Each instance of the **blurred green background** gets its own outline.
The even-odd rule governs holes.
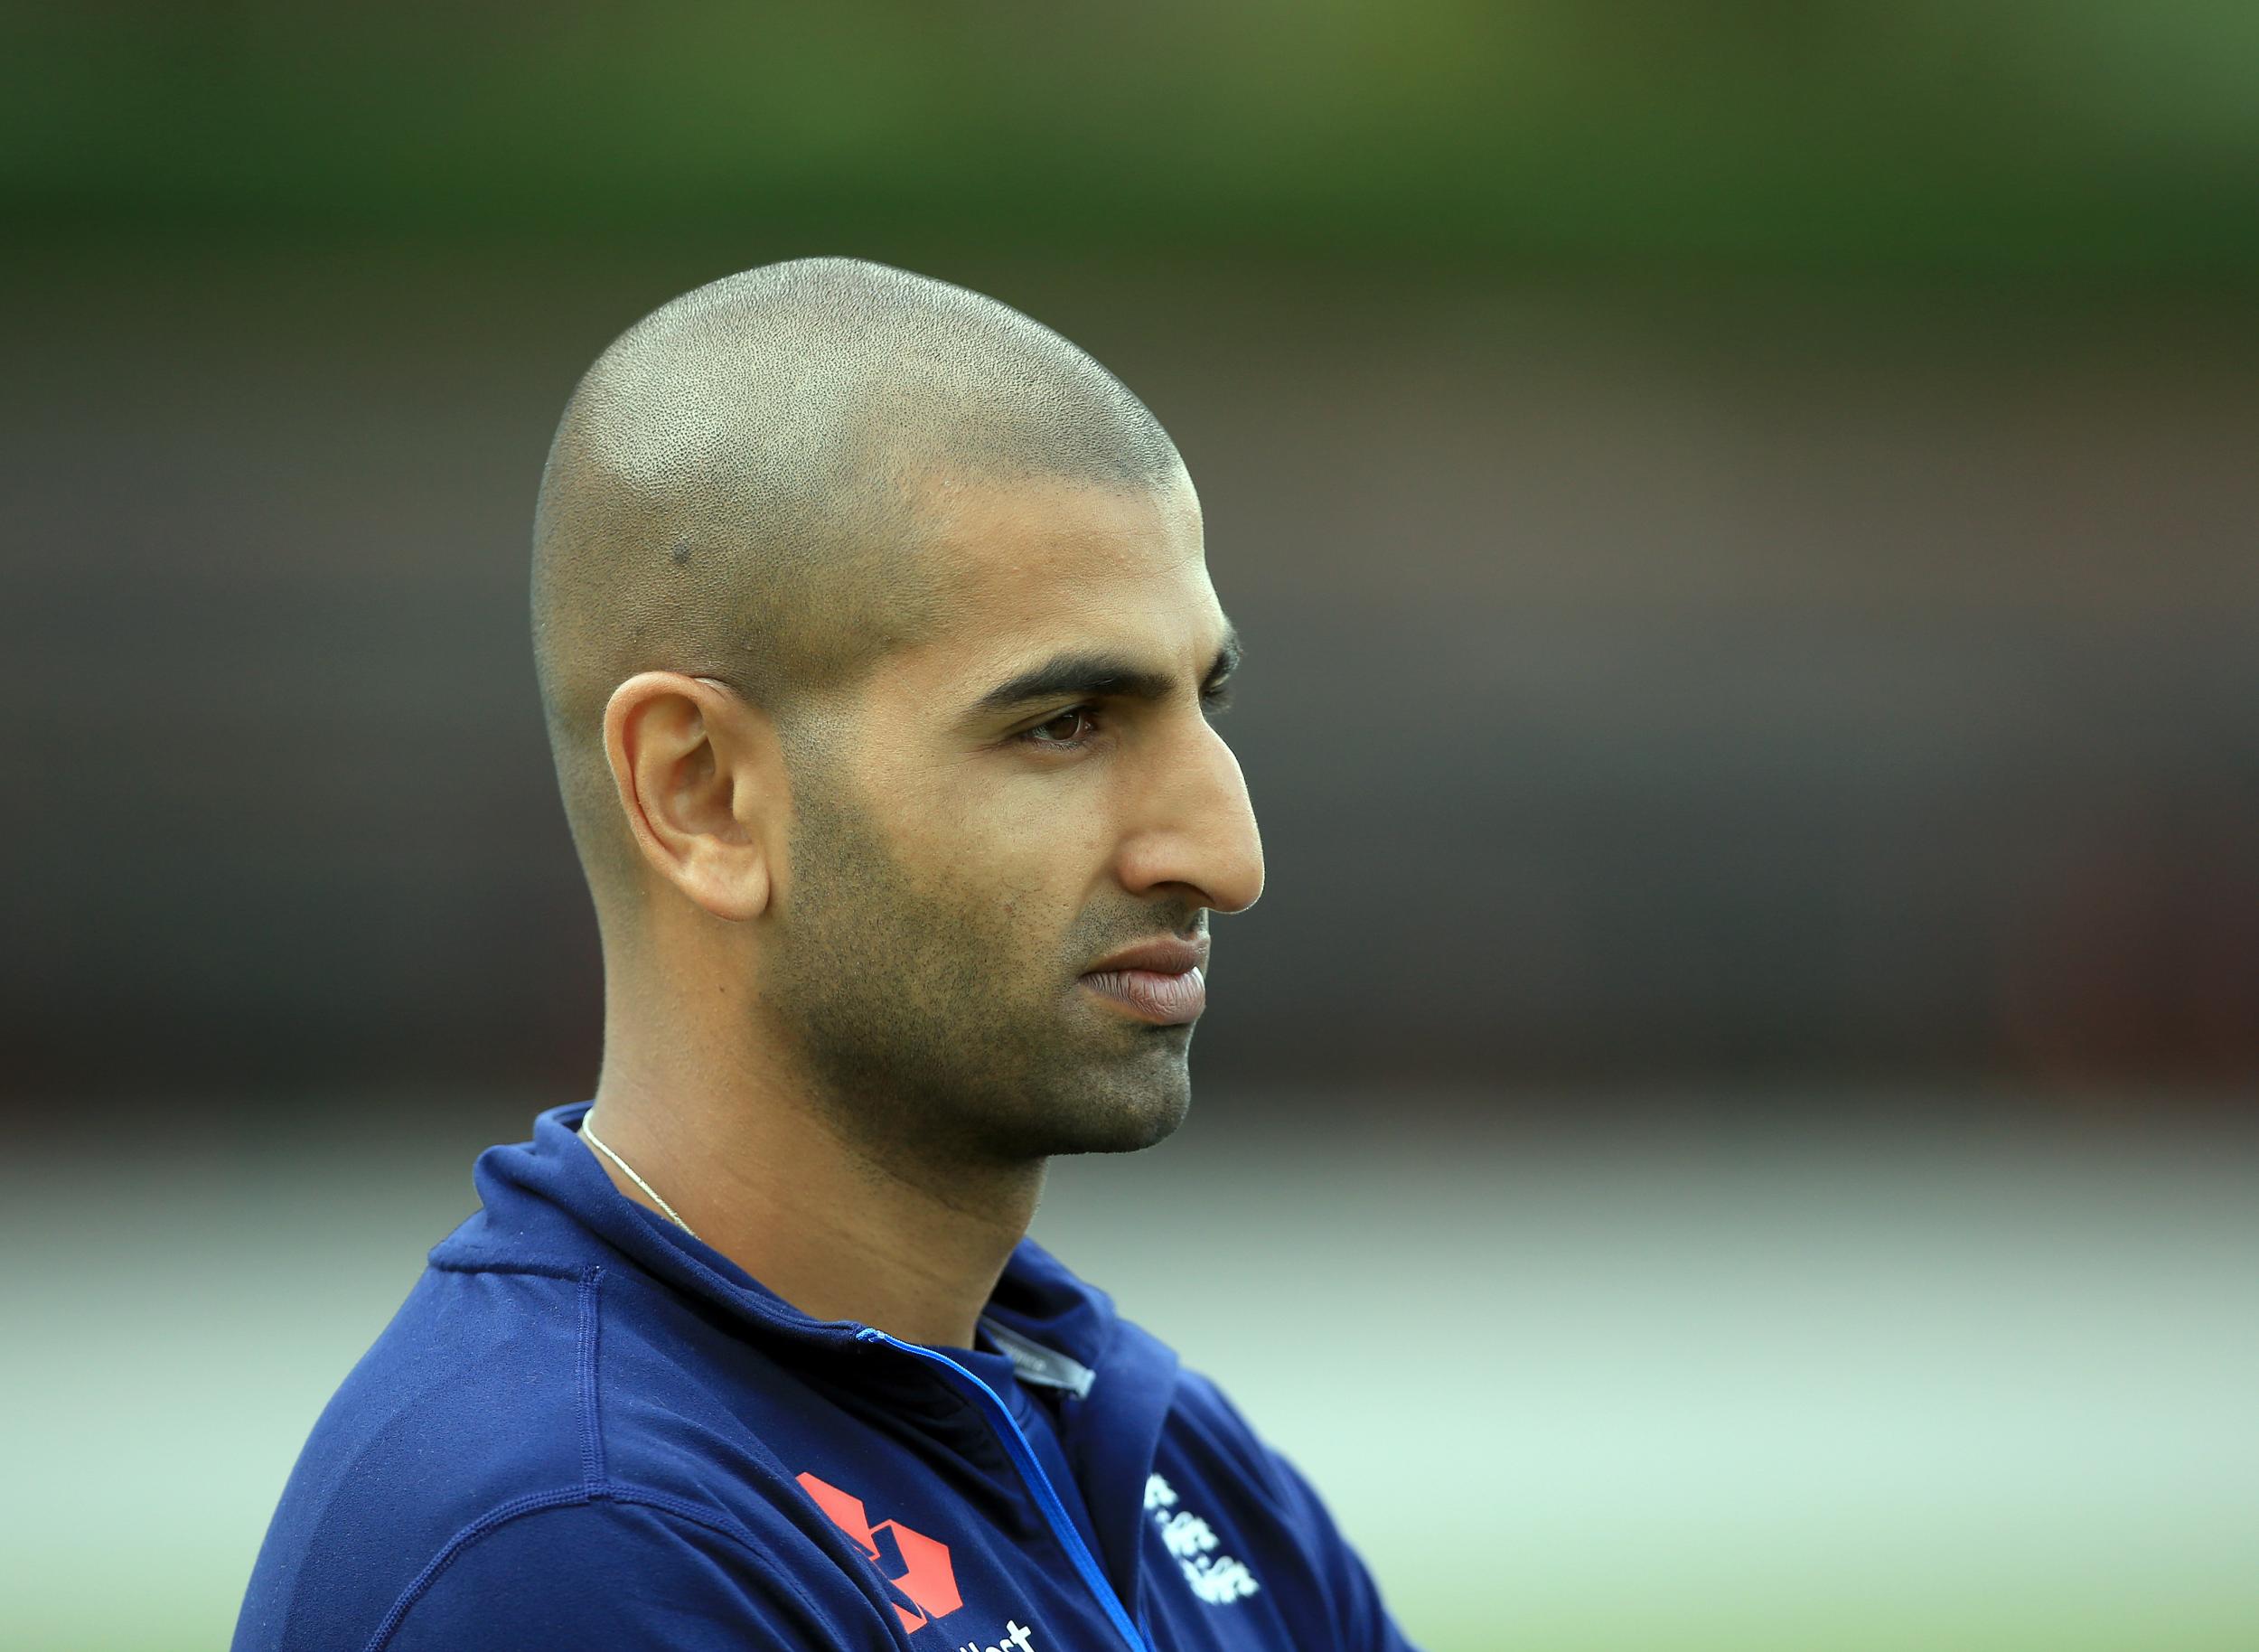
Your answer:
[[[1193,1125],[1150,1156],[1063,1167],[1037,1231],[1232,1390],[1316,1478],[1429,1648],[2251,1648],[2259,1627],[2259,9],[2222,0],[1325,5],[293,7],[244,3],[0,9],[0,418],[7,881],[0,888],[0,1096],[15,1150],[0,1167],[8,1638],[58,1650],[157,1652],[222,1643],[280,1480],[319,1406],[469,1199],[469,1157],[594,1082],[595,938],[552,790],[525,635],[525,555],[538,468],[573,378],[629,322],[688,286],[776,257],[853,252],[990,291],[1092,348],[1176,433],[1207,505],[1213,576],[1251,651],[1233,721],[1271,867],[1261,909],[1222,925]]]
[[[1148,262],[1172,254],[1347,261],[1381,278],[1440,261],[1516,276],[1544,266],[1636,277],[1669,268],[2027,278],[2247,278],[2259,241],[2248,195],[2259,147],[2250,81],[2259,21],[2236,0],[2179,0],[2137,7],[2095,0],[1805,0],[1285,4],[1085,5],[840,4],[817,9],[707,4],[304,7],[232,3],[43,8],[16,19],[5,83],[5,187],[12,206],[37,228],[258,239],[380,236],[483,243],[515,236],[708,242],[758,249],[766,236],[840,236],[891,250],[954,246]]]

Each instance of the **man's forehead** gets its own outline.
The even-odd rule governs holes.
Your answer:
[[[901,664],[933,687],[949,680],[971,681],[1024,668],[1031,658],[1069,650],[1134,653],[1153,669],[1165,669],[1219,646],[1229,628],[1206,573],[1196,496],[1188,488],[1121,486],[1045,480],[965,489],[946,502],[925,541],[943,617],[923,645],[909,651]]]
[[[1010,479],[932,477],[919,489],[920,548],[934,571],[951,584],[983,590],[1011,587],[1044,573],[1069,579],[1111,574],[1132,577],[1155,573],[1203,556],[1202,522],[1198,498],[1187,477],[1181,472],[1150,483],[1090,481],[1041,475]]]

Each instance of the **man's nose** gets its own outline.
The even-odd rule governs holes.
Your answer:
[[[1147,795],[1135,829],[1124,840],[1120,872],[1123,884],[1135,894],[1170,884],[1190,888],[1201,907],[1231,914],[1252,906],[1263,889],[1264,871],[1261,840],[1242,770],[1236,757],[1216,731],[1203,721],[1189,740],[1172,743],[1146,780]]]

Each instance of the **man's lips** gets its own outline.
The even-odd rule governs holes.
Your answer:
[[[1196,1019],[1205,1007],[1204,965],[1209,949],[1205,934],[1195,941],[1164,939],[1140,944],[1111,955],[1081,978],[1083,983],[1108,1000],[1143,1018],[1159,1024],[1186,1024]]]
[[[1181,1024],[1194,1021],[1204,1009],[1205,991],[1203,972],[1196,967],[1176,974],[1139,970],[1092,972],[1081,977],[1083,984],[1146,1019],[1161,1024]]]

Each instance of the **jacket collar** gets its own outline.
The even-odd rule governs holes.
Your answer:
[[[724,1254],[623,1196],[578,1134],[578,1124],[593,1104],[584,1100],[539,1112],[530,1141],[489,1148],[477,1159],[473,1176],[483,1210],[430,1253],[435,1264],[458,1270],[498,1268],[576,1274],[611,1253],[678,1290],[721,1307],[761,1338],[829,1348],[850,1345],[863,1326],[856,1321],[818,1319],[783,1300]],[[1086,1394],[1113,1338],[1118,1319],[1105,1292],[1085,1283],[1034,1241],[1023,1238],[1009,1258],[983,1316],[992,1337],[1029,1380]]]

